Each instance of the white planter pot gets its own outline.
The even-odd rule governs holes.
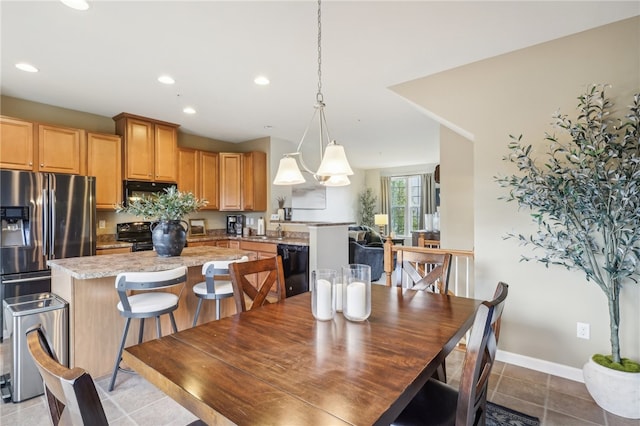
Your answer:
[[[621,417],[633,419],[640,419],[640,373],[628,373],[607,368],[600,365],[595,362],[590,358],[583,368],[583,374],[586,386],[589,392],[597,404],[602,408],[609,412]]]

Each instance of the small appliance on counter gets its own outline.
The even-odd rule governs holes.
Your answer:
[[[246,219],[245,215],[240,214],[238,215],[227,215],[226,227],[226,231],[227,235],[232,235],[243,236],[243,230],[246,224]]]

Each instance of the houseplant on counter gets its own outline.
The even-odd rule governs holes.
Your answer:
[[[186,243],[186,235],[189,225],[182,219],[187,215],[197,211],[209,203],[205,200],[199,200],[190,192],[181,192],[173,186],[161,192],[130,201],[127,207],[121,205],[117,207],[116,211],[137,216],[154,221],[152,225],[152,237],[154,248],[157,254],[162,257],[179,256]]]
[[[503,159],[517,165],[520,174],[496,178],[497,183],[511,191],[504,199],[517,202],[519,206],[532,210],[531,216],[538,225],[538,233],[529,236],[509,234],[525,244],[542,250],[543,255],[530,258],[546,265],[558,265],[585,273],[587,281],[594,282],[603,292],[607,299],[610,324],[611,355],[593,355],[583,368],[585,383],[594,400],[604,409],[622,417],[640,418],[640,364],[621,357],[619,334],[620,318],[620,297],[624,295],[623,286],[637,284],[640,255],[640,94],[635,94],[629,111],[623,119],[614,120],[610,115],[613,111],[612,101],[605,96],[605,86],[593,85],[579,98],[578,109],[579,113],[575,122],[559,112],[554,117],[555,125],[570,137],[562,139],[553,135],[545,135],[549,145],[544,164],[537,164],[532,157],[531,145],[522,145],[520,137],[511,136],[510,154]]]

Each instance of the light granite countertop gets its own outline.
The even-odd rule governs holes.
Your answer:
[[[272,235],[258,236],[230,236],[226,235],[222,236],[218,235],[219,236],[191,236],[187,237],[187,244],[189,243],[207,241],[229,240],[234,241],[243,241],[258,242],[282,244],[294,245],[309,246],[309,238],[296,238],[290,237],[278,238]]]
[[[223,260],[236,259],[253,253],[245,250],[207,246],[200,247],[184,247],[181,256],[169,257],[159,257],[155,251],[144,251],[128,253],[58,259],[46,261],[53,272],[60,271],[69,275],[76,279],[90,279],[114,276],[122,272],[145,272],[166,270],[178,267],[183,265],[188,267],[199,266],[210,260]]]

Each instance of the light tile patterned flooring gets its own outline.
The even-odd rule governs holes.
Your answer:
[[[630,420],[621,418],[604,411],[593,402],[583,384],[555,376],[508,364],[497,362],[493,369],[490,384],[489,400],[496,403],[539,418],[542,426],[588,426],[592,425],[615,426],[640,426],[640,420]],[[104,377],[96,380],[98,392],[102,401],[110,425],[185,425],[195,420],[194,416],[143,379],[136,375],[120,372],[114,391],[110,393],[106,391],[110,378]],[[49,425],[48,411],[43,397],[37,397],[18,404],[0,402],[0,425],[19,425],[30,426]],[[463,352],[456,350],[447,359],[447,371],[450,384],[457,386],[460,375]],[[8,346],[4,342],[0,347],[3,361],[7,358],[4,354]],[[6,365],[1,372],[10,371]]]

